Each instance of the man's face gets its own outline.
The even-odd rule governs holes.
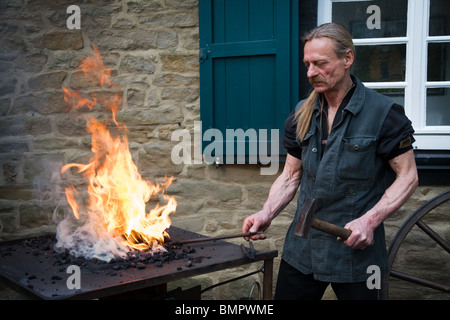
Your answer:
[[[349,49],[348,53],[341,58],[338,57],[334,50],[333,42],[330,38],[324,37],[319,38],[315,38],[306,42],[304,49],[304,63],[308,69],[307,76],[315,91],[319,93],[334,91],[339,89],[343,83],[344,76],[353,62],[353,53]]]

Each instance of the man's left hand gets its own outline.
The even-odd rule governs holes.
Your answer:
[[[354,220],[346,224],[344,228],[350,229],[352,232],[350,236],[344,243],[353,249],[359,249],[361,250],[373,244],[373,237],[374,233],[373,230],[365,220],[363,216],[359,218]]]

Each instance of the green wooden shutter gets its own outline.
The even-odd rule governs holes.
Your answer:
[[[282,138],[284,121],[298,100],[298,0],[199,0],[200,66],[200,90],[202,134],[209,129],[217,129],[226,141],[226,129],[256,130],[259,134],[261,129],[266,129],[270,133],[272,129],[279,129],[279,139]],[[226,160],[225,154],[230,151],[225,141],[223,148],[224,154],[216,154],[222,161]],[[245,153],[246,159],[257,157],[252,150],[246,148]],[[234,154],[240,156],[236,145],[240,141],[230,141],[235,145]],[[203,147],[211,142],[203,140]],[[253,142],[248,140],[248,146]],[[248,137],[251,141],[255,137]],[[263,136],[258,135],[257,139]]]

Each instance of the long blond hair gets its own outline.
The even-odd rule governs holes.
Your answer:
[[[350,34],[344,26],[334,23],[326,23],[315,28],[305,34],[302,39],[305,43],[315,38],[326,37],[332,39],[334,44],[334,49],[338,57],[341,58],[346,54],[348,50],[356,51]],[[309,129],[314,108],[319,95],[314,89],[294,117],[297,122],[297,126],[296,130],[300,140],[303,140]],[[323,107],[323,97],[320,102],[321,110]]]

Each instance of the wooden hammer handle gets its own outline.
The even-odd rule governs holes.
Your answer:
[[[345,240],[351,235],[352,231],[348,229],[320,220],[314,218],[311,224],[311,227],[316,229],[339,237]]]

